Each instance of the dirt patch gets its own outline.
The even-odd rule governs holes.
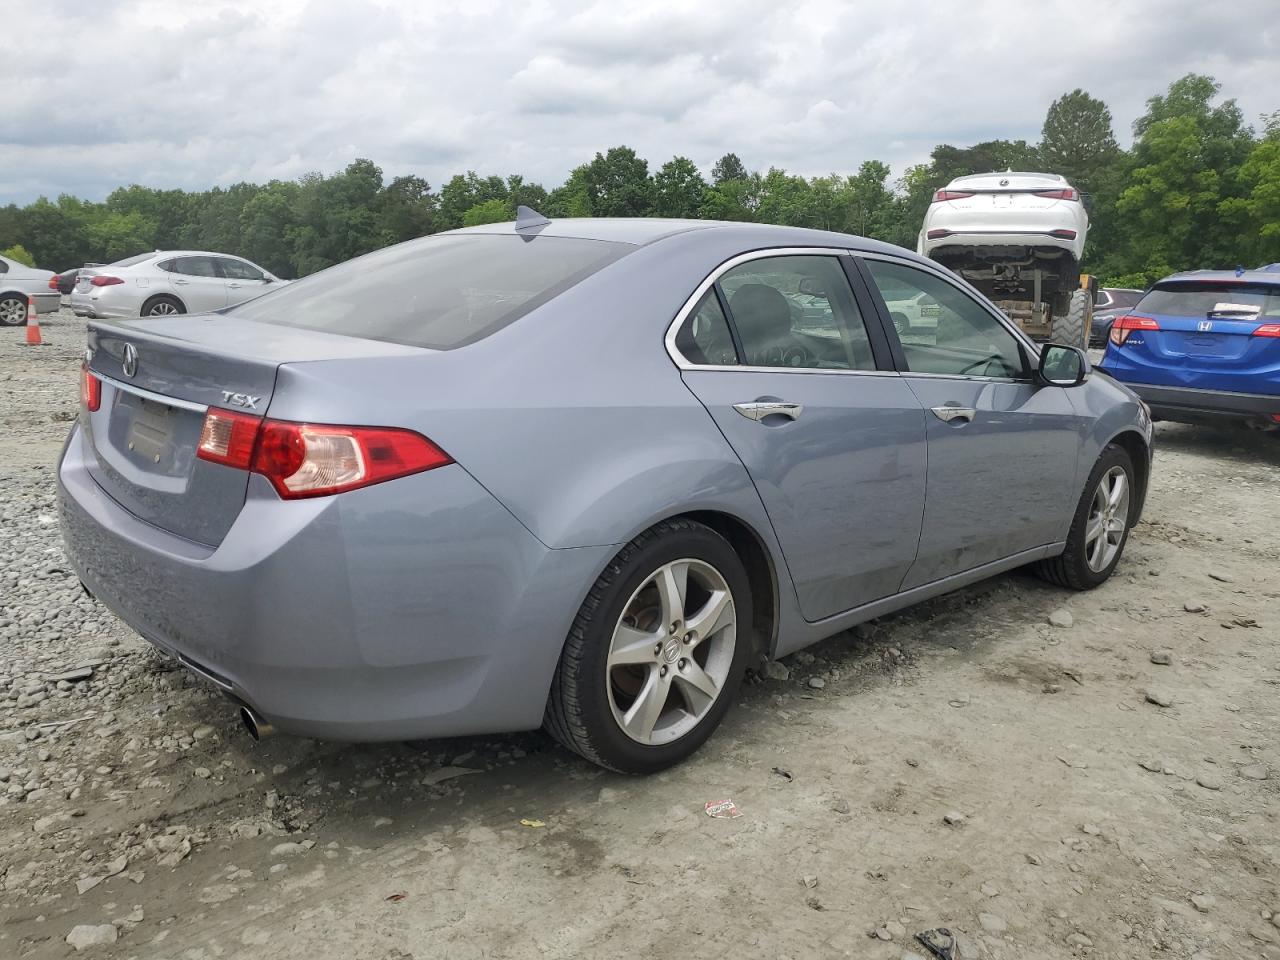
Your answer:
[[[724,728],[691,763],[647,780],[610,776],[565,753],[538,733],[385,746],[347,746],[277,738],[254,746],[220,697],[152,651],[79,591],[62,558],[52,511],[51,469],[75,403],[83,324],[62,314],[44,324],[50,347],[24,348],[11,330],[0,344],[0,533],[0,957],[68,957],[73,927],[109,941],[84,951],[100,957],[461,958],[622,956],[899,958],[925,952],[909,936],[931,927],[950,926],[968,957],[1275,958],[1280,955],[1280,698],[1280,440],[1253,434],[1162,425],[1149,505],[1115,579],[1092,594],[1068,594],[1017,572],[860,628],[788,658],[789,680],[748,683]],[[743,812],[739,819],[709,819],[704,803],[730,797]],[[1072,627],[1050,626],[1050,613],[1070,611]]]

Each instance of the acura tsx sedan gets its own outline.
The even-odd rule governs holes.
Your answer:
[[[661,220],[547,220],[525,209],[517,222],[439,234],[371,253],[218,313],[89,323],[82,406],[57,470],[67,552],[87,588],[149,641],[225,691],[249,729],[348,740],[405,739],[545,728],[569,748],[615,771],[652,772],[690,755],[722,721],[746,670],[866,620],[1026,563],[1063,588],[1090,589],[1111,576],[1142,506],[1150,468],[1151,421],[1141,402],[1070,346],[1037,346],[955,274],[906,250],[853,236],[776,226]],[[937,321],[899,337],[882,291],[937,304]]]

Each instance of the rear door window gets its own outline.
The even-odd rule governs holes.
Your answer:
[[[377,251],[306,277],[232,309],[232,313],[251,320],[434,349],[452,349],[476,342],[538,307],[635,248],[630,244],[560,237],[481,234],[459,234],[430,237]]]

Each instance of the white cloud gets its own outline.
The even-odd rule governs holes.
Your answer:
[[[0,203],[69,192],[97,199],[124,182],[190,189],[339,169],[356,156],[371,157],[389,176],[416,172],[438,185],[455,172],[519,173],[553,187],[577,164],[616,143],[633,145],[655,168],[675,153],[689,156],[705,170],[725,151],[737,151],[751,168],[776,166],[807,175],[853,170],[864,159],[885,159],[899,172],[942,141],[960,145],[996,137],[1036,139],[1048,104],[1060,93],[1081,86],[1110,104],[1122,143],[1147,98],[1187,71],[1212,73],[1251,119],[1280,107],[1279,31],[1268,0],[1240,0],[1229,14],[1194,0],[996,2],[879,4],[765,0],[570,2],[566,0],[342,3],[323,0],[203,0],[198,6],[154,0],[9,0],[2,19],[6,36],[39,38],[0,65]]]

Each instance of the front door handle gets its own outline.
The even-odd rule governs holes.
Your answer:
[[[743,416],[756,421],[763,421],[767,416],[778,415],[786,417],[793,421],[799,418],[803,411],[803,404],[778,401],[757,401],[733,404],[733,408]]]
[[[934,415],[945,422],[961,421],[965,423],[970,422],[974,419],[976,412],[975,408],[962,407],[954,405],[945,405],[931,408]]]
[[[189,281],[184,279],[175,279],[173,282],[178,285],[185,285],[189,284]]]

